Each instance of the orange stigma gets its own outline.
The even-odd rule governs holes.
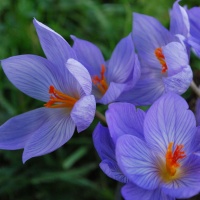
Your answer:
[[[100,77],[96,75],[92,77],[92,81],[95,86],[97,86],[97,87],[102,94],[104,95],[108,88],[108,85],[106,81],[105,74],[106,69],[104,64],[102,64],[101,68]]]
[[[161,48],[157,48],[154,52],[156,57],[159,61],[162,66],[162,71],[160,72],[164,74],[168,69],[167,65],[165,61],[165,58],[162,52],[162,49]]]
[[[172,151],[173,143],[174,142],[170,142],[168,148],[167,147],[166,158],[166,169],[167,173],[171,176],[174,176],[175,175],[177,170],[180,166],[180,163],[177,161],[186,157],[185,151],[184,153],[183,148],[184,147],[181,143],[181,145],[177,145],[175,150],[174,152]]]
[[[72,108],[78,99],[72,97],[65,94],[58,90],[53,87],[55,86],[50,85],[49,89],[50,99],[46,104],[44,104],[45,107],[50,108],[62,108],[66,107],[68,108]]]

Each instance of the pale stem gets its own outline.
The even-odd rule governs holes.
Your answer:
[[[193,91],[198,95],[199,98],[200,96],[200,90],[197,86],[194,81],[192,81],[190,86]]]
[[[97,110],[96,109],[95,116],[103,122],[107,124],[105,116]]]

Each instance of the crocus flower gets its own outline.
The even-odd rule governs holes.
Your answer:
[[[190,36],[188,40],[188,42],[191,46],[198,57],[200,57],[200,20],[199,22],[200,14],[200,8],[198,7],[194,7],[190,9],[189,8],[188,13],[190,25]]]
[[[76,56],[73,50],[65,40],[58,34],[46,26],[34,19],[34,23],[41,45],[46,56],[46,58],[34,55],[26,55],[14,56],[1,61],[1,64],[4,71],[9,80],[20,90],[26,94],[34,98],[44,102],[44,107],[22,114],[12,118],[0,126],[0,148],[5,149],[12,150],[24,148],[23,157],[23,162],[33,157],[43,155],[51,152],[58,148],[67,142],[72,136],[76,127],[79,132],[87,128],[93,120],[96,106],[94,95],[91,95],[92,85],[91,77],[82,64],[75,60]]]
[[[194,142],[196,137],[198,137],[198,132],[196,126],[196,122],[194,114],[189,110],[187,102],[180,96],[174,93],[167,93],[161,97],[150,107],[145,116],[143,132],[143,138],[141,137],[128,134],[124,134],[117,140],[116,147],[116,156],[118,164],[123,174],[128,178],[129,182],[122,190],[122,193],[125,199],[144,199],[160,199],[175,200],[175,198],[189,198],[200,192],[199,180],[200,182],[200,157],[196,153],[199,149],[199,144]],[[124,126],[122,130],[125,133],[129,133],[132,131]],[[130,113],[128,114],[124,113],[121,117],[128,119],[130,117]],[[119,122],[114,125],[118,127]],[[117,114],[114,111],[113,114]]]
[[[95,95],[97,103],[107,104],[115,101],[122,92],[122,91],[127,90],[135,85],[140,76],[140,65],[137,56],[134,51],[134,47],[131,35],[129,35],[121,40],[117,45],[113,52],[109,61],[105,61],[101,52],[98,47],[90,42],[80,39],[74,36],[71,37],[74,41],[73,49],[74,49],[77,55],[78,59],[88,70],[92,78],[93,86],[93,94]]]
[[[105,174],[111,178],[120,182],[124,183],[129,182],[127,178],[121,171],[117,163],[115,155],[116,142],[118,138],[122,135],[127,134],[135,135],[136,136],[143,137],[143,125],[145,114],[145,112],[139,109],[136,109],[134,105],[126,103],[113,103],[109,105],[109,109],[106,112],[106,117],[108,128],[103,126],[99,123],[96,127],[93,133],[93,140],[96,151],[97,150],[98,154],[101,159],[100,167]],[[126,113],[131,116],[129,118],[125,118],[117,113]],[[131,131],[126,132],[122,131],[125,129],[130,129]],[[118,126],[115,126],[115,123],[118,123]]]
[[[186,48],[183,42],[177,37],[171,33],[156,20],[155,18],[148,16],[136,13],[134,13],[133,18],[133,29],[132,34],[136,50],[138,54],[139,59],[141,66],[141,76],[135,86],[130,91],[122,93],[118,100],[133,103],[136,105],[150,105],[163,94],[167,92],[174,92],[178,94],[184,93],[188,88],[191,82],[192,78],[192,71],[189,65],[189,60]]]

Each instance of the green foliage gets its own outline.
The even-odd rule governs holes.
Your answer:
[[[112,51],[119,40],[130,32],[132,27],[132,12],[139,12],[157,17],[164,25],[169,26],[169,17],[168,12],[174,1],[158,0],[153,0],[149,1],[143,0],[111,0],[107,1],[101,0],[33,0],[0,0],[0,59],[21,54],[34,54],[44,56],[32,22],[33,17],[47,25],[59,33],[71,44],[70,34],[90,41],[98,45],[107,59],[109,58]],[[97,121],[95,121],[89,129],[79,134],[76,133],[70,141],[61,148],[50,154],[42,157],[34,158],[28,161],[23,166],[21,158],[22,151],[0,151],[0,200],[14,200],[18,199],[23,200],[64,199],[71,200],[80,199],[113,200],[117,183],[104,175],[101,171],[98,165],[100,161],[93,146],[91,135]],[[7,79],[0,67],[0,124],[4,123],[7,119],[18,114],[43,106],[43,103],[32,99],[23,94],[15,88]],[[196,70],[198,71],[200,65],[197,61],[193,61]],[[197,0],[190,1],[190,6],[198,5]],[[106,111],[104,107],[97,108],[102,112]],[[185,1],[180,3],[189,3]]]

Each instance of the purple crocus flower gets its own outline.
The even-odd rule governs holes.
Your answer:
[[[118,138],[122,135],[127,134],[135,135],[136,136],[143,137],[143,125],[145,114],[145,112],[139,109],[136,109],[134,105],[126,103],[113,103],[109,105],[109,108],[106,114],[108,128],[103,126],[99,123],[96,127],[93,134],[93,139],[94,145],[96,149],[101,160],[100,167],[105,174],[111,178],[120,182],[124,183],[129,182],[127,178],[121,171],[117,163],[115,155],[116,142]],[[118,113],[126,113],[131,116],[129,118],[125,118]],[[124,133],[123,129],[128,129],[132,131]],[[117,122],[119,126],[114,126]]]
[[[87,128],[93,120],[96,107],[95,97],[91,95],[92,85],[91,77],[86,69],[82,64],[75,60],[76,56],[73,49],[69,45],[61,36],[46,26],[34,19],[34,24],[42,47],[47,58],[43,58],[35,55],[23,55],[11,57],[1,61],[1,64],[5,73],[10,81],[21,91],[30,96],[41,101],[45,102],[44,107],[19,115],[10,119],[0,127],[0,148],[5,149],[12,150],[24,148],[23,157],[23,162],[33,157],[43,155],[51,152],[58,148],[67,142],[72,136],[76,126],[79,133],[80,132]]]
[[[71,37],[74,41],[73,49],[74,49],[77,55],[79,61],[84,64],[84,65],[88,70],[92,78],[93,84],[93,94],[95,95],[97,103],[107,104],[115,101],[122,92],[122,91],[127,90],[135,85],[140,76],[140,65],[137,56],[134,51],[134,47],[131,35],[129,35],[121,40],[117,45],[113,52],[111,57],[109,61],[105,61],[101,52],[98,47],[90,42],[80,39],[74,36]]]
[[[136,50],[138,54],[139,59],[141,66],[141,76],[135,86],[129,91],[122,93],[118,100],[133,103],[136,105],[150,105],[163,94],[167,92],[174,92],[178,94],[184,93],[188,88],[192,80],[192,71],[189,65],[189,60],[186,48],[183,42],[177,37],[171,33],[156,20],[155,18],[148,16],[142,14],[134,13],[133,18],[133,29],[132,34]]]
[[[200,8],[198,7],[194,7],[190,9],[189,8],[188,13],[190,25],[190,36],[188,40],[188,42],[191,46],[198,57],[200,57],[200,20],[199,22],[200,14]]]
[[[194,140],[200,136],[196,127],[196,122],[194,114],[189,110],[187,102],[180,96],[174,93],[167,93],[161,97],[151,106],[147,112],[144,120],[143,137],[133,136],[135,135],[125,134],[118,138],[116,145],[116,157],[119,166],[124,175],[128,178],[129,182],[122,190],[122,194],[126,200],[133,199],[149,199],[160,199],[175,200],[175,198],[189,198],[200,192],[199,180],[200,182],[200,157],[196,153],[199,149],[199,145]],[[125,133],[131,133],[130,129],[124,126],[122,130]],[[128,119],[131,115],[124,113],[121,117]],[[118,127],[119,122],[114,125]],[[116,114],[114,111],[112,115]]]

